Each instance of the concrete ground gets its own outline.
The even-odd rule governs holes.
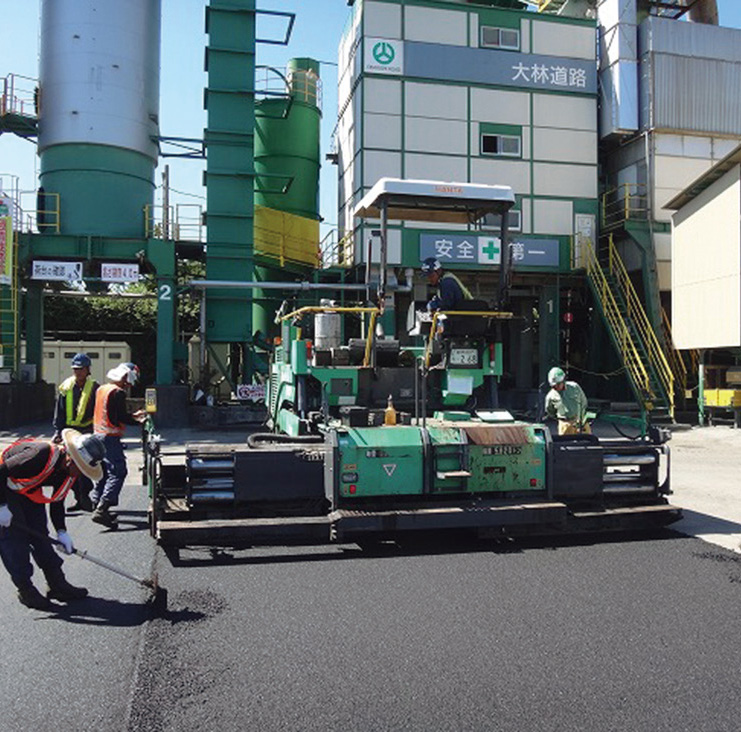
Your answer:
[[[688,430],[674,432],[671,442],[671,477],[674,494],[670,497],[671,502],[685,509],[683,519],[671,527],[679,531],[741,554],[741,429],[724,426],[708,427],[694,427]]]

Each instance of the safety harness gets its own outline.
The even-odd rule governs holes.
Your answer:
[[[35,503],[48,504],[59,501],[63,501],[77,478],[68,476],[48,499],[43,493],[43,487],[45,482],[54,472],[63,453],[61,448],[49,442],[50,448],[49,456],[43,469],[34,476],[23,478],[7,478],[8,486]],[[30,442],[34,440],[26,438],[15,442],[5,448],[0,456],[0,466],[4,463],[5,457],[9,450],[24,442]]]

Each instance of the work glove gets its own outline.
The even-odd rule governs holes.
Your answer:
[[[10,526],[13,516],[7,504],[2,504],[0,507],[0,527],[6,528]]]
[[[74,553],[74,546],[71,537],[66,530],[61,530],[57,532],[57,539],[62,546],[57,545],[58,550],[63,550],[65,554],[70,555]]]

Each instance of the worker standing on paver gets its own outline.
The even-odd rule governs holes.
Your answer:
[[[106,457],[104,463],[104,475],[96,484],[91,494],[94,510],[91,520],[110,528],[117,528],[117,518],[108,510],[118,504],[119,496],[128,472],[126,459],[121,438],[124,434],[126,425],[134,425],[142,423],[147,417],[143,409],[129,414],[126,403],[126,390],[135,384],[140,370],[134,364],[122,363],[107,373],[107,378],[111,383],[100,386],[97,392],[94,413],[94,432],[103,438],[106,448]]]
[[[433,257],[428,257],[422,262],[421,269],[426,276],[430,285],[437,288],[437,294],[428,302],[427,309],[431,311],[439,310],[446,311],[465,309],[461,307],[465,301],[473,300],[473,296],[457,276],[444,270],[439,260]]]
[[[552,367],[548,374],[548,381],[551,387],[545,399],[545,416],[558,419],[558,435],[567,435],[591,432],[586,413],[587,405],[587,398],[579,384],[573,381],[566,381],[565,371],[558,367]]]
[[[57,540],[67,555],[74,553],[74,546],[65,524],[64,498],[76,480],[82,475],[91,480],[98,480],[103,474],[101,463],[106,452],[103,440],[93,435],[83,435],[71,428],[62,431],[62,445],[57,445],[45,440],[19,440],[4,449],[0,457],[0,557],[18,591],[19,601],[28,607],[43,610],[51,608],[50,598],[64,602],[85,598],[88,593],[85,588],[75,587],[68,582],[62,570],[63,560],[57,553],[49,537],[45,504],[49,504],[49,514],[57,535]],[[43,596],[32,583],[33,567],[30,560],[31,555],[44,574],[48,584],[47,597]]]
[[[60,383],[53,421],[54,433],[53,442],[59,445],[62,441],[62,431],[66,428],[71,428],[83,433],[93,433],[93,414],[96,394],[99,384],[90,375],[91,362],[87,353],[78,353],[72,358],[71,365],[74,374]],[[82,510],[93,511],[89,494],[93,487],[92,482],[82,474],[72,487],[76,502],[67,510],[72,511]]]

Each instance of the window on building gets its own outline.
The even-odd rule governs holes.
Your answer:
[[[521,157],[521,141],[519,136],[485,133],[481,135],[481,153],[484,155],[492,155],[514,157]]]
[[[501,218],[499,214],[487,214],[480,222],[480,229],[488,231],[490,230],[495,232],[499,231],[501,227]],[[508,230],[517,232],[521,230],[521,211],[511,208],[507,215]]]
[[[508,28],[502,28],[490,26],[481,26],[481,47],[488,48],[496,48],[508,50],[520,50],[520,34],[519,30]]]

